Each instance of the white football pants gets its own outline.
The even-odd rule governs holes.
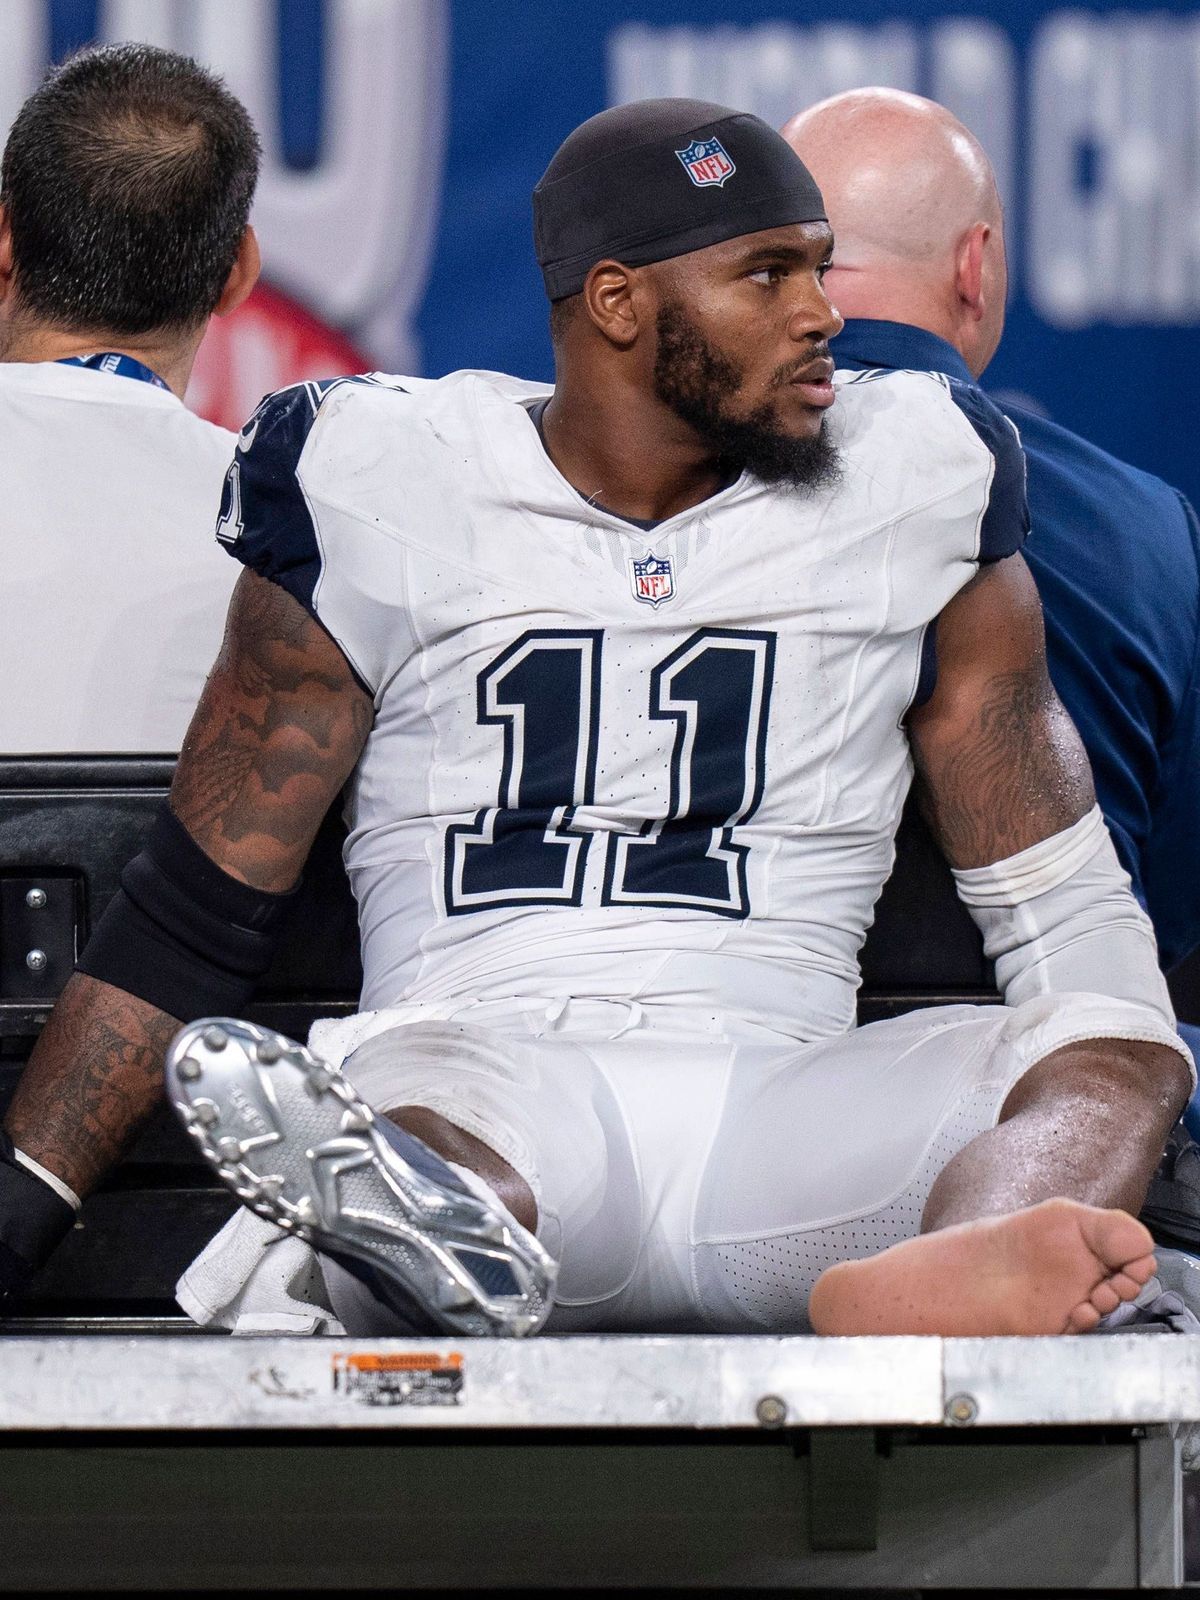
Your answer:
[[[541,1037],[516,1014],[502,1028],[419,1018],[368,1037],[345,1059],[346,1076],[379,1111],[421,1105],[489,1144],[529,1183],[538,1204],[538,1237],[562,1264],[550,1331],[805,1331],[807,1300],[818,1274],[836,1262],[867,1256],[917,1234],[931,1183],[955,1153],[996,1122],[1010,1089],[1032,1065],[1062,1046],[1091,1038],[1148,1038],[1144,1010],[1090,994],[1035,999],[1017,1008],[958,1006],[924,1010],[806,1045],[680,1038],[636,1017],[612,1039],[590,1003],[570,1004]],[[333,1263],[322,1263],[333,1309],[350,1334],[391,1332],[390,1313]]]

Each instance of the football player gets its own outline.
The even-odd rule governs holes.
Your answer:
[[[201,1321],[259,1320],[271,1284],[285,1307],[302,1275],[284,1235],[318,1247],[331,1314],[350,1332],[680,1329],[969,1334],[1085,1331],[1140,1292],[1154,1260],[1135,1211],[1194,1073],[1175,1031],[1150,929],[1116,861],[1077,736],[1047,680],[1039,602],[1019,551],[1026,532],[1023,461],[1014,429],[976,390],[928,372],[834,376],[828,341],[842,325],[822,286],[834,246],[817,185],[782,139],[754,117],[702,102],[660,99],[601,113],[566,139],[535,191],[535,233],[556,339],[555,387],[481,373],[309,383],[269,398],[244,429],[217,533],[246,568],[165,809],[48,1023],[7,1120],[15,1143],[77,1191],[92,1185],[157,1098],[165,1049],[170,1095],[206,1152],[249,1206],[187,1276],[181,1296]],[[913,775],[997,968],[1006,1007],[938,1009],[855,1030],[856,957],[890,864],[898,816]],[[347,865],[359,905],[365,977],[361,1014],[313,1037],[314,1053],[248,1024],[200,1020],[237,1011],[262,971],[321,817],[349,779]],[[7,1223],[9,1256],[37,1257]]]

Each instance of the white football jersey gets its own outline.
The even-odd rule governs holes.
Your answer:
[[[176,396],[151,384],[107,372],[49,362],[0,364],[0,437],[4,463],[0,531],[4,575],[0,600],[0,750],[6,753],[175,753],[219,647],[235,570],[212,541],[212,526],[236,437],[190,413]]]
[[[810,1040],[852,1025],[859,950],[893,857],[893,839],[912,770],[903,719],[931,682],[930,624],[981,563],[1016,551],[1026,532],[1023,461],[1013,427],[975,390],[933,373],[842,374],[829,424],[843,464],[837,486],[800,491],[742,477],[703,503],[645,530],[583,499],[551,463],[529,410],[550,391],[491,373],[461,372],[437,381],[382,377],[302,385],[269,398],[247,425],[228,481],[218,533],[242,561],[295,594],[332,635],[376,703],[375,723],[350,789],[347,863],[360,911],[367,1009],[411,1002],[615,999],[740,1018],[743,1026]]]

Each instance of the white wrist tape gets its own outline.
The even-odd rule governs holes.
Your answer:
[[[957,889],[983,936],[985,953],[995,964],[997,982],[1009,1006],[1045,993],[1088,992],[1145,1006],[1173,1028],[1174,1014],[1165,981],[1159,969],[1153,927],[1131,892],[1130,879],[1121,866],[1098,806],[1074,825],[1005,860],[984,867],[953,871]]]
[[[82,1202],[73,1190],[62,1180],[20,1149],[13,1146],[13,1158],[17,1163],[46,1184],[74,1209],[77,1214],[81,1211]]]

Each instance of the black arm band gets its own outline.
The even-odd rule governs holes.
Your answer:
[[[261,891],[228,875],[203,852],[164,802],[143,851],[123,869],[120,890],[105,910],[77,965],[78,970],[136,996],[184,1023],[209,1015],[236,1013],[270,966],[285,921],[297,891],[280,894]]]
[[[19,1293],[74,1225],[76,1218],[74,1208],[46,1183],[16,1162],[10,1137],[0,1129],[0,1300],[11,1293]]]

